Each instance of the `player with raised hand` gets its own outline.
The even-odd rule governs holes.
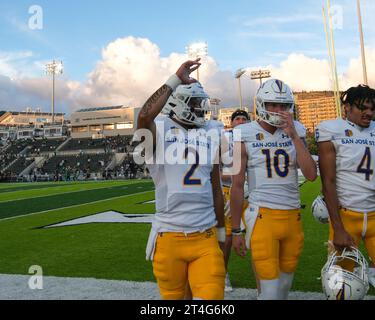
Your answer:
[[[217,121],[206,121],[205,116],[208,110],[208,97],[200,83],[189,77],[200,65],[199,60],[185,62],[178,70],[159,90],[154,93],[141,110],[138,119],[138,129],[147,129],[151,131],[154,142],[154,151],[153,160],[147,165],[156,187],[156,212],[146,251],[146,258],[153,261],[153,270],[163,299],[168,300],[184,299],[187,284],[189,284],[192,292],[193,299],[205,299],[212,300],[224,298],[224,289],[225,269],[223,255],[218,242],[225,242],[224,213],[224,203],[221,187],[219,165],[214,163],[215,153],[211,150],[218,150],[220,139],[210,139],[207,132],[214,131],[219,135],[221,128]],[[177,151],[177,163],[170,162],[167,155],[176,154],[169,150]]]

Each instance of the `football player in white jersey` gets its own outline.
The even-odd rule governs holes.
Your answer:
[[[346,112],[346,120],[340,119],[324,121],[317,126],[316,137],[319,149],[319,163],[325,201],[329,212],[330,220],[330,231],[329,238],[335,249],[341,252],[344,248],[357,247],[362,238],[371,260],[375,262],[375,177],[374,173],[375,167],[375,122],[372,120],[375,114],[375,90],[367,86],[361,85],[356,87],[352,87],[342,94],[341,100]],[[370,271],[375,278],[375,269],[371,267]]]
[[[231,251],[232,247],[232,220],[230,212],[230,191],[232,183],[232,176],[227,174],[226,175],[226,171],[227,165],[223,165],[221,179],[222,177],[222,186],[224,194],[225,208],[225,218],[226,238],[224,248],[224,256],[226,269],[227,271],[225,285],[225,291],[230,292],[233,290],[230,280],[228,272],[228,265]],[[232,156],[233,150],[233,129],[238,126],[246,123],[250,121],[249,114],[245,110],[237,109],[231,116],[231,129],[225,133],[226,140],[228,141],[228,155]],[[248,204],[247,199],[245,199],[243,208],[243,212],[247,208]],[[231,164],[228,163],[228,169],[231,170]],[[226,155],[225,150],[222,152],[222,156]],[[245,185],[245,190],[247,187]]]
[[[163,300],[183,300],[189,283],[192,293],[193,299],[215,300],[224,298],[224,290],[225,270],[223,254],[219,246],[218,240],[223,243],[225,239],[224,216],[224,203],[221,185],[219,164],[214,163],[215,152],[208,151],[218,150],[220,140],[209,139],[208,134],[211,128],[216,133],[221,129],[217,121],[205,121],[205,115],[208,110],[207,103],[209,98],[200,84],[189,75],[200,66],[199,59],[185,62],[179,69],[144,105],[138,116],[138,129],[150,129],[155,143],[154,162],[146,164],[155,183],[156,205],[156,212],[146,251],[146,258],[153,261],[153,269]],[[179,161],[171,164],[168,158],[176,154]]]
[[[252,258],[258,285],[258,299],[265,300],[282,300],[287,299],[303,246],[304,237],[301,218],[297,167],[299,167],[307,180],[314,181],[317,176],[317,167],[304,143],[305,129],[299,122],[293,120],[294,98],[292,91],[286,84],[279,80],[271,79],[263,84],[257,92],[256,103],[259,120],[238,127],[241,132],[241,139],[235,143],[235,150],[241,148],[241,168],[240,173],[232,178],[231,202],[233,246],[239,256],[246,256],[246,247],[251,250]],[[243,189],[246,173],[249,187],[249,206],[245,214],[246,226],[246,238],[243,238],[240,227],[241,214],[243,201]]]

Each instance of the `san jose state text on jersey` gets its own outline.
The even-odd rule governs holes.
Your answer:
[[[375,205],[375,197],[373,197],[375,186],[375,177],[374,173],[375,167],[375,123],[373,120],[368,128],[362,128],[346,120],[338,119],[332,120],[324,121],[318,125],[316,135],[318,142],[331,142],[335,148],[336,156],[336,169],[337,173],[336,178],[337,191],[341,206],[356,212],[370,212],[374,211]]]
[[[196,143],[199,138],[190,140],[187,130],[168,117],[164,116],[158,116],[155,121],[157,124],[157,147],[159,147],[163,157],[168,157],[168,148],[172,150],[178,148],[184,151],[178,155],[186,160],[189,156],[192,161],[178,161],[176,165],[169,162],[171,161],[158,162],[147,165],[156,187],[156,209],[155,220],[152,227],[159,232],[193,232],[207,229],[213,227],[216,223],[216,217],[214,211],[211,178],[211,173],[213,169],[215,152],[219,145],[208,140],[205,140],[205,132],[209,132],[212,129],[221,132],[222,125],[214,121],[207,122],[200,132],[204,142],[208,142],[211,145],[200,144],[200,148],[196,148]],[[202,160],[205,152],[199,152],[202,148],[206,151],[207,161]],[[186,138],[192,144],[185,144]],[[162,125],[158,124],[159,121]]]
[[[247,169],[247,173],[250,196],[248,201],[255,205],[272,209],[290,210],[300,208],[297,166],[297,157],[295,148],[291,139],[282,129],[278,129],[272,134],[262,128],[258,122],[254,121],[240,126],[235,129],[241,130],[240,140],[236,139],[234,141],[243,141],[246,147],[248,158]],[[301,123],[294,121],[295,127],[299,136],[303,139],[306,135],[306,131]]]

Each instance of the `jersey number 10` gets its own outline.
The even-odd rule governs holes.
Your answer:
[[[281,177],[284,178],[288,175],[289,171],[289,167],[290,159],[288,153],[284,150],[282,149],[278,149],[275,153],[273,157],[273,164],[276,174]],[[268,178],[272,178],[272,161],[271,153],[270,149],[263,149],[262,152],[266,157],[266,162]],[[284,157],[284,167],[280,169],[280,157]]]

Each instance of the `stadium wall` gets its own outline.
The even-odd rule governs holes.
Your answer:
[[[139,108],[135,108],[121,106],[117,107],[109,107],[99,108],[83,109],[73,113],[71,117],[71,137],[75,139],[84,138],[89,138],[98,139],[106,137],[110,137],[120,135],[133,135],[136,128],[136,119],[139,112]]]

